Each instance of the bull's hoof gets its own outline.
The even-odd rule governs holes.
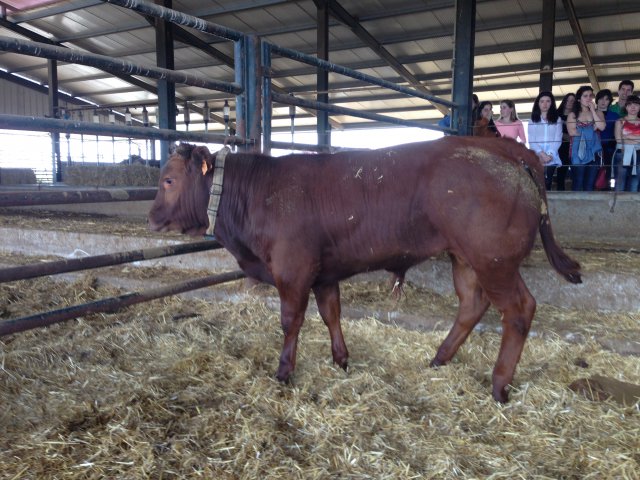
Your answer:
[[[279,382],[286,385],[290,385],[292,382],[292,375],[289,373],[282,373],[280,371],[276,372],[275,377]]]
[[[345,360],[339,361],[334,361],[334,363],[344,370],[346,373],[348,370],[348,362],[345,358]]]
[[[504,404],[508,402],[509,398],[508,392],[507,392],[506,388],[501,388],[499,389],[494,389],[493,392],[493,397],[495,401]]]
[[[446,365],[445,364],[445,362],[441,361],[436,357],[429,363],[429,367],[434,368],[435,368]]]

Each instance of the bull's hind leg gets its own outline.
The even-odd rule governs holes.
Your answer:
[[[517,364],[520,358],[536,309],[536,301],[527,288],[517,270],[514,277],[508,283],[502,282],[496,285],[492,281],[491,286],[487,286],[487,294],[491,301],[502,314],[502,321],[503,331],[500,349],[493,373],[493,396],[496,401],[504,403],[508,400],[507,386],[512,382]],[[500,286],[504,288],[495,288]]]
[[[454,285],[459,301],[459,307],[457,317],[448,335],[439,348],[436,355],[429,365],[433,366],[443,365],[450,361],[489,307],[490,303],[483,290],[473,269],[466,262],[455,255],[451,255]]]
[[[329,331],[330,336],[333,361],[342,368],[346,370],[348,366],[348,353],[341,329],[340,318],[341,313],[339,283],[314,287],[313,289],[320,314]]]

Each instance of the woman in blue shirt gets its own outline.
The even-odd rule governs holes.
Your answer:
[[[600,139],[597,131],[603,131],[606,125],[603,113],[597,111],[592,87],[586,85],[580,87],[576,93],[576,99],[573,110],[567,117],[567,129],[571,138],[571,155],[572,191],[593,191],[599,165],[596,164],[596,154],[602,150]]]

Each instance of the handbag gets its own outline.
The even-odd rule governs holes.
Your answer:
[[[600,166],[597,173],[596,179],[594,185],[594,190],[606,190],[608,187],[608,181],[606,169],[604,165],[603,158],[603,152],[601,151],[596,153],[597,156],[599,156],[599,162]]]
[[[608,185],[608,181],[606,173],[606,168],[603,166],[601,166],[598,171],[594,187],[595,187],[596,190],[603,190],[607,189]]]

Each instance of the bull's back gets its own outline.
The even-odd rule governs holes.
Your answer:
[[[342,184],[336,199],[323,201],[323,205],[343,205],[330,212],[334,217],[330,231],[339,239],[337,254],[348,253],[364,265],[370,262],[379,268],[400,269],[410,266],[444,250],[449,250],[459,254],[472,263],[500,257],[521,258],[528,254],[533,245],[540,215],[540,198],[535,181],[523,165],[531,160],[529,150],[507,140],[448,137],[440,141],[412,144],[349,156],[341,167],[342,178],[333,177],[333,182]]]

